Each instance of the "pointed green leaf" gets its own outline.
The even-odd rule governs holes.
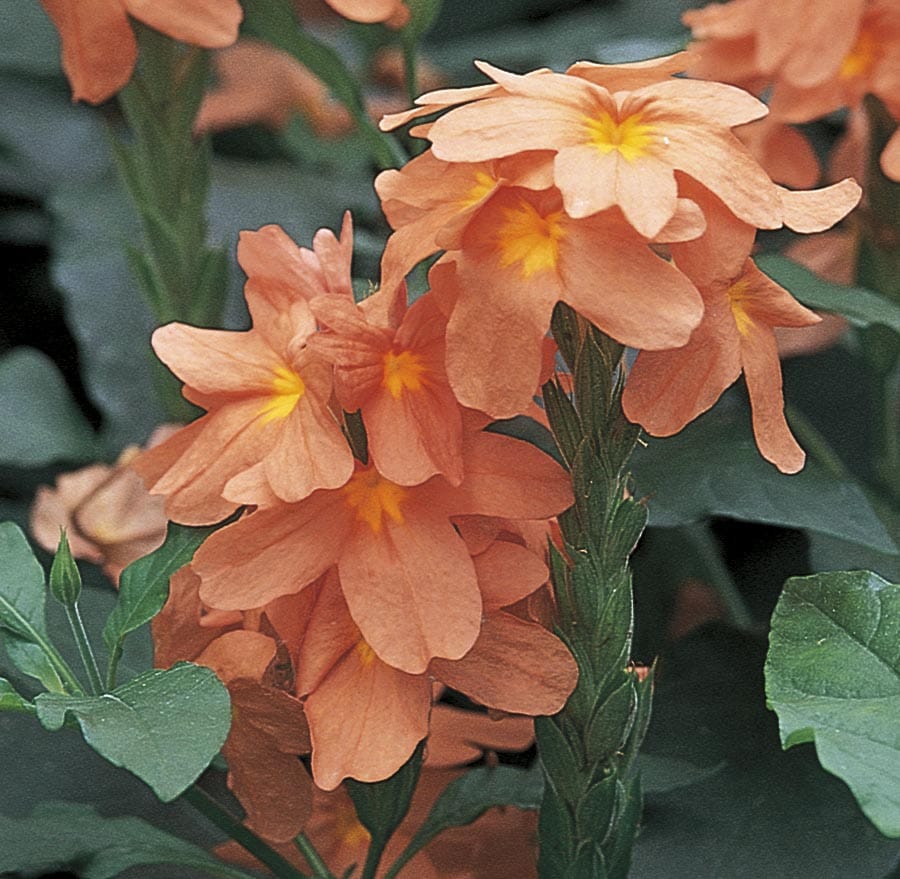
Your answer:
[[[800,473],[785,476],[758,455],[749,423],[721,406],[696,420],[673,438],[647,438],[647,447],[636,452],[632,461],[638,495],[650,495],[650,525],[668,527],[720,516],[816,531],[873,548],[883,553],[897,553],[897,548],[860,487],[853,479],[836,479],[814,461],[809,461]]]
[[[98,446],[92,429],[72,398],[58,369],[48,356],[31,348],[16,348],[0,359],[0,408],[4,414],[0,422],[0,463],[21,467],[39,466],[58,461],[86,461],[98,458]]]
[[[170,577],[178,570],[191,561],[195,552],[206,537],[214,531],[216,526],[200,528],[190,527],[169,523],[165,542],[153,552],[129,565],[121,574],[118,601],[107,621],[103,635],[107,647],[113,651],[126,635],[148,622],[160,611],[168,598]]]
[[[50,658],[53,649],[49,642],[45,621],[45,589],[44,572],[34,555],[23,532],[12,522],[0,523],[0,630],[6,630],[5,645],[10,658],[20,671],[38,679],[49,691],[63,692],[62,684]]]
[[[783,747],[814,740],[818,757],[824,768],[846,781],[864,812],[885,835],[900,837],[900,585],[888,583],[870,572],[834,572],[789,580],[774,612],[766,667],[767,699],[778,715]]]
[[[162,801],[173,800],[192,784],[215,756],[226,738],[230,724],[230,702],[227,691],[211,670],[188,663],[180,663],[167,670],[151,670],[108,693],[93,697],[72,697],[42,693],[35,699],[39,721],[52,732],[61,728],[70,714],[76,719],[88,744],[113,764],[128,769],[148,784]]]
[[[802,266],[785,257],[776,255],[766,255],[757,259],[758,267],[810,308],[834,312],[844,316],[853,324],[864,327],[879,323],[900,332],[900,306],[895,302],[868,289],[860,287],[849,287],[830,283]]]
[[[212,875],[247,879],[247,874],[229,866],[197,846],[164,832],[136,817],[103,817],[88,805],[58,802],[40,803],[29,817],[15,818],[0,816],[0,875],[26,870],[29,875],[38,875],[65,868],[76,870],[82,879],[112,879],[131,867],[146,865],[177,865],[191,867]]]
[[[0,678],[0,711],[14,711],[24,713],[34,713],[34,706],[20,695],[7,680]]]

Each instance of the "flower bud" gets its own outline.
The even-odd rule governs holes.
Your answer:
[[[61,527],[58,547],[51,567],[49,580],[51,592],[55,598],[63,604],[72,607],[77,602],[81,589],[82,582],[80,574],[70,549],[65,529]]]

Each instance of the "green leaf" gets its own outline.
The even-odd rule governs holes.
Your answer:
[[[99,458],[98,446],[92,429],[73,400],[55,364],[45,354],[29,348],[16,348],[0,359],[0,407],[4,415],[0,422],[0,464],[24,467],[35,467],[63,460],[80,462]]]
[[[353,801],[359,820],[370,833],[374,841],[382,843],[387,841],[405,817],[421,771],[424,744],[420,743],[405,764],[390,777],[380,782],[366,783],[348,779],[347,789]]]
[[[654,696],[653,717],[641,754],[681,761],[710,771],[689,782],[645,792],[646,804],[629,879],[695,879],[699,876],[721,879],[758,879],[762,877],[807,879],[885,879],[898,864],[898,844],[880,834],[864,817],[845,784],[821,768],[811,747],[782,751],[775,715],[766,709],[762,673],[765,643],[714,623],[679,641],[659,659],[664,671]]]
[[[49,656],[54,652],[49,640],[45,621],[45,589],[44,572],[34,555],[23,532],[12,522],[0,523],[0,630],[6,629],[5,645],[10,658],[22,672],[38,679],[50,691],[61,693],[65,690]]]
[[[64,725],[70,714],[76,719],[88,744],[113,764],[127,769],[146,782],[163,802],[173,800],[192,784],[215,756],[226,738],[230,724],[230,703],[227,690],[210,669],[187,663],[180,663],[167,670],[151,670],[108,693],[93,697],[75,697],[41,694],[35,700],[39,719],[45,728],[55,732]]]
[[[33,713],[35,710],[34,706],[20,695],[7,680],[0,678],[0,711],[14,711],[24,713]]]
[[[638,493],[648,495],[651,525],[668,527],[702,520],[710,516],[722,516],[825,533],[887,553],[897,553],[896,546],[859,485],[851,479],[837,479],[811,460],[799,474],[784,475],[761,458],[755,446],[749,423],[721,405],[693,422],[677,435],[666,439],[646,437],[647,447],[636,451],[632,462]]]
[[[540,767],[536,765],[528,770],[510,766],[480,767],[470,770],[447,786],[402,854],[391,868],[390,875],[394,875],[425,846],[445,829],[467,825],[475,821],[488,809],[499,806],[512,806],[525,810],[536,810],[540,807],[543,791],[543,779]]]
[[[866,816],[886,835],[900,838],[900,585],[890,583],[869,572],[836,572],[789,579],[773,615],[770,648],[766,664],[766,690],[769,703],[779,716],[780,735],[784,748],[813,740],[822,766],[848,783]]]
[[[191,561],[198,547],[217,527],[195,528],[169,523],[166,538],[163,544],[151,553],[132,563],[122,572],[117,603],[107,621],[103,635],[104,641],[111,652],[115,650],[127,634],[148,622],[160,611],[168,598],[170,577],[177,571]]]
[[[169,834],[136,817],[103,817],[90,806],[56,801],[37,805],[30,817],[18,818],[0,816],[0,874],[22,871],[39,874],[65,868],[76,870],[81,879],[112,879],[131,867],[162,864],[192,867],[212,875],[241,879],[246,873],[228,866],[199,847]]]
[[[866,288],[844,286],[828,282],[804,267],[783,256],[775,255],[765,255],[756,259],[758,267],[808,307],[837,313],[845,317],[856,326],[866,327],[875,324],[885,325],[900,333],[900,305]]]

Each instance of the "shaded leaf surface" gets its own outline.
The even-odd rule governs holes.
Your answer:
[[[641,832],[635,850],[631,879],[696,879],[697,875],[727,879],[758,879],[762,877],[807,879],[884,879],[900,862],[900,845],[883,837],[863,816],[846,786],[820,767],[812,749],[781,750],[775,715],[766,709],[762,672],[765,644],[721,625],[710,625],[679,642],[660,658],[660,675],[649,732],[641,753],[693,765],[698,773],[695,782],[664,790],[647,790]]]
[[[766,670],[767,698],[778,715],[782,744],[787,748],[799,743],[814,741],[821,764],[848,784],[868,817],[885,835],[900,836],[900,587],[868,572],[834,572],[789,580],[773,616]]]
[[[94,433],[72,398],[57,367],[45,354],[31,348],[16,348],[0,360],[0,411],[4,412],[0,424],[0,463],[23,467],[35,467],[62,460],[79,462],[97,459],[98,448]]]
[[[50,802],[38,805],[31,816],[23,818],[0,817],[0,875],[16,870],[43,871],[65,868],[77,869],[81,879],[111,879],[130,867],[142,865],[186,865],[221,875],[246,876],[241,871],[231,869],[199,847],[169,834],[136,817],[105,818],[88,806],[74,803]]]
[[[898,551],[887,530],[870,505],[861,487],[851,479],[836,479],[811,460],[799,474],[784,475],[761,458],[755,446],[749,424],[721,405],[698,419],[673,438],[646,437],[647,447],[636,452],[632,465],[639,493],[649,495],[650,524],[663,527],[687,524],[713,515],[821,532],[889,554]]]
[[[113,764],[128,769],[148,784],[163,801],[170,801],[182,793],[209,764],[225,740],[230,724],[230,704],[227,691],[211,670],[188,663],[180,663],[167,670],[150,670],[109,693],[94,697],[70,697],[43,693],[36,698],[38,718],[48,730],[61,729],[70,713],[77,721],[88,744]]]

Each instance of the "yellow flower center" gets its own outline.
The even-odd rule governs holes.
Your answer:
[[[335,810],[334,817],[335,825],[334,829],[336,837],[346,846],[352,849],[358,847],[367,846],[370,840],[370,835],[358,819],[353,808],[349,805],[339,804]]]
[[[375,653],[373,649],[364,639],[360,639],[355,648],[360,664],[364,668],[368,668],[373,662],[375,657]]]
[[[747,337],[750,333],[754,324],[754,320],[748,312],[746,307],[753,297],[747,296],[748,285],[747,281],[739,279],[730,286],[727,291],[733,316],[738,330],[741,335]]]
[[[266,399],[259,411],[262,424],[286,418],[293,410],[299,400],[305,394],[305,385],[301,377],[289,368],[280,365],[274,368],[270,394]]]
[[[843,79],[850,79],[868,74],[877,59],[879,52],[879,40],[868,30],[861,30],[856,41],[848,54],[844,58],[839,71],[839,77]]]
[[[400,508],[406,494],[405,489],[385,479],[374,468],[356,473],[343,489],[347,503],[356,513],[358,519],[368,524],[376,535],[381,531],[384,514],[398,524],[403,524],[404,518]]]
[[[625,159],[630,162],[649,154],[656,137],[656,126],[643,122],[643,114],[638,112],[618,121],[608,112],[603,112],[597,117],[585,117],[585,122],[590,142],[601,154],[607,154],[615,150]]]
[[[427,373],[427,368],[419,356],[409,351],[402,351],[398,353],[389,351],[384,354],[383,361],[383,375],[382,384],[391,394],[394,399],[399,399],[405,390],[416,392],[421,389],[423,381],[423,375]]]
[[[493,236],[493,241],[499,254],[501,266],[505,268],[518,265],[523,278],[527,279],[539,272],[557,269],[559,253],[559,242],[566,236],[563,224],[564,213],[561,209],[543,216],[533,205],[521,199],[517,207],[503,208],[501,221]]]
[[[475,175],[475,183],[460,201],[461,206],[465,208],[473,205],[477,203],[490,193],[495,186],[497,181],[489,174],[483,171],[478,171]]]

